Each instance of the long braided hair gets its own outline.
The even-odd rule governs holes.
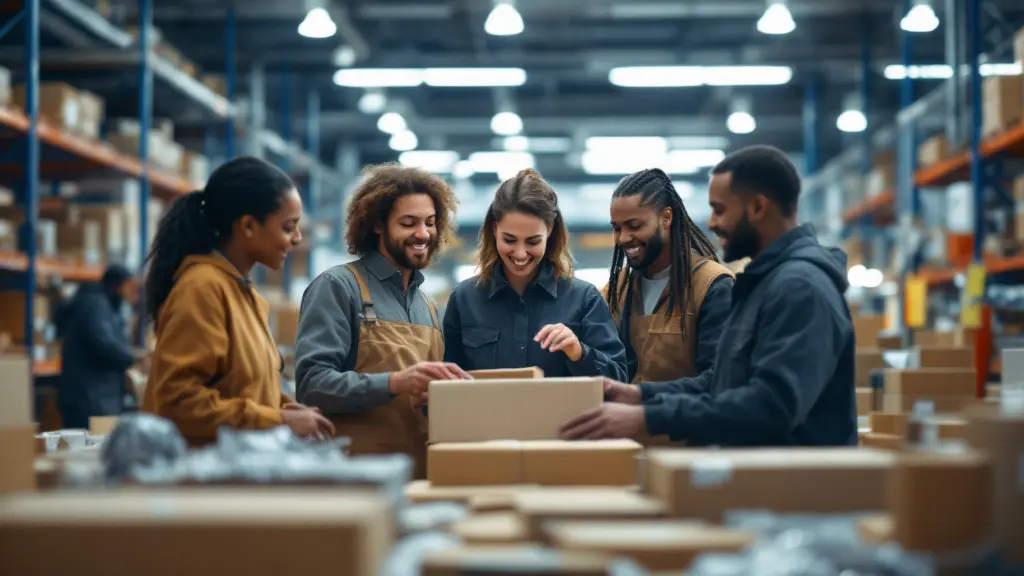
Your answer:
[[[612,194],[612,199],[641,195],[641,205],[653,208],[657,213],[667,207],[673,212],[669,231],[670,269],[670,287],[665,315],[670,318],[678,304],[684,311],[680,318],[681,329],[685,338],[686,305],[692,299],[693,254],[719,262],[718,257],[710,240],[690,218],[679,195],[667,174],[663,170],[655,168],[639,171],[622,179]],[[613,314],[618,313],[620,288],[631,286],[637,272],[629,268],[625,283],[620,284],[620,275],[626,260],[624,249],[617,245],[614,249],[607,292],[607,302]]]

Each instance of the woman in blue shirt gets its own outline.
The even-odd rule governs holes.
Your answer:
[[[600,376],[621,380],[625,377],[625,352],[612,321],[608,306],[597,289],[586,281],[574,280],[568,233],[558,206],[556,193],[536,171],[527,169],[501,184],[489,209],[480,233],[478,256],[478,275],[459,284],[450,296],[444,317],[445,361],[455,363],[466,370],[539,366],[547,377]]]

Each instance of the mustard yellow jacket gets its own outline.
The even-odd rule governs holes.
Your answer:
[[[281,393],[280,371],[282,359],[269,330],[269,305],[222,255],[189,256],[178,269],[172,290],[158,313],[156,328],[156,342],[148,381],[142,404],[143,411],[171,419],[193,446],[214,440],[221,426],[246,429],[266,429],[282,424],[281,411],[282,403],[291,401]]]

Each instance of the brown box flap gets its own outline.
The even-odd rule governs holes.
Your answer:
[[[475,379],[480,380],[511,379],[539,379],[544,377],[544,373],[542,369],[538,367],[525,367],[527,368],[507,369],[474,370],[466,372]]]

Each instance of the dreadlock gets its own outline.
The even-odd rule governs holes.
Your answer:
[[[611,198],[629,197],[641,194],[641,205],[660,211],[666,207],[671,209],[672,217],[669,233],[670,265],[670,288],[665,315],[670,318],[676,308],[677,300],[684,311],[691,298],[693,254],[719,262],[718,257],[709,239],[690,218],[679,195],[667,174],[663,170],[655,168],[640,171],[626,177],[618,184]],[[618,312],[620,290],[621,286],[630,286],[635,277],[635,270],[628,269],[626,281],[620,285],[620,275],[626,259],[624,250],[617,244],[614,249],[607,293],[607,302],[613,314]],[[684,338],[686,314],[682,313],[680,323]]]

